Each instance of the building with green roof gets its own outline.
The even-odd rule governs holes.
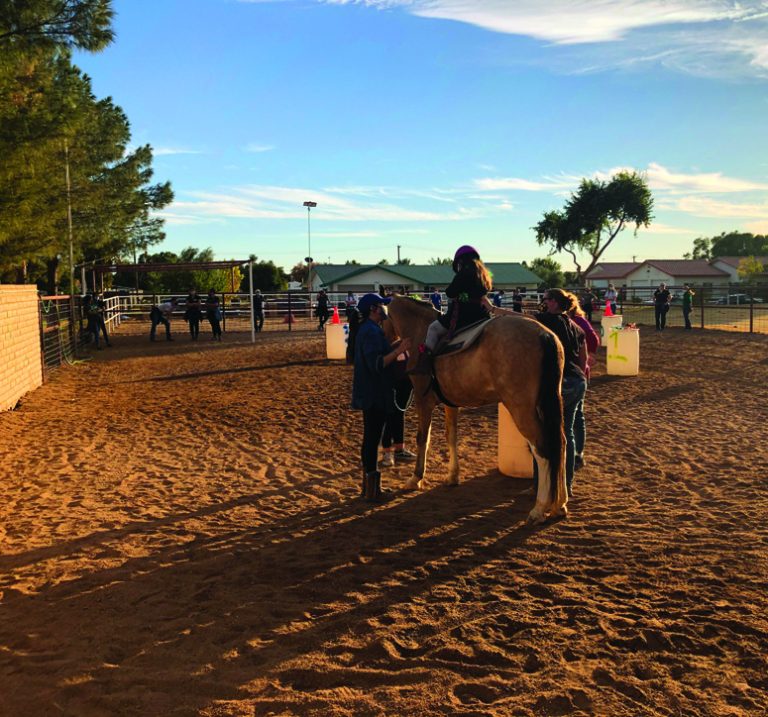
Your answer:
[[[387,288],[406,292],[424,292],[433,287],[444,289],[453,279],[454,273],[450,265],[413,265],[407,264],[385,265],[339,265],[323,264],[312,267],[312,290],[316,291],[323,288],[333,292],[346,292],[351,291],[359,293],[378,291]],[[535,291],[542,281],[540,277],[518,262],[486,263],[493,278],[494,289],[510,290],[517,288],[528,291]]]

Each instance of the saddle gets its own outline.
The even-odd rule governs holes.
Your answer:
[[[468,348],[475,343],[487,325],[495,317],[490,317],[475,322],[459,329],[456,333],[451,336],[450,334],[439,343],[433,353],[434,357],[458,353]]]

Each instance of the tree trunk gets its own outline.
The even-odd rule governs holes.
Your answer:
[[[49,295],[54,295],[58,294],[59,266],[60,263],[58,258],[53,258],[46,261],[47,271],[47,291]]]
[[[27,283],[28,271],[28,265],[26,260],[22,260],[20,265],[18,266],[16,276],[16,283],[21,284]]]

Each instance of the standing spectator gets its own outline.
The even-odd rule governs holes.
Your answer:
[[[587,288],[582,295],[581,302],[581,307],[587,320],[592,324],[592,314],[594,310],[594,305],[597,298],[591,289]]]
[[[435,287],[433,287],[432,292],[430,296],[430,300],[433,306],[438,312],[442,313],[442,296],[440,291]]]
[[[493,301],[493,305],[496,307],[502,307],[503,299],[505,294],[504,290],[500,289],[494,294]]]
[[[610,303],[611,310],[614,314],[618,314],[617,305],[617,299],[618,295],[613,283],[609,283],[606,291],[604,295],[605,300]]]
[[[254,320],[255,332],[262,332],[265,316],[265,301],[260,290],[256,289],[253,296],[253,304]]]
[[[97,348],[99,348],[99,332],[102,333],[107,347],[111,347],[111,343],[109,337],[105,319],[106,305],[102,295],[94,293],[92,296],[91,304],[95,309],[95,316],[96,330],[95,335]]]
[[[354,292],[350,290],[347,295],[345,304],[346,308],[346,314],[349,321],[352,311],[356,309],[358,301],[356,296]]]
[[[317,330],[322,332],[324,325],[330,316],[329,303],[329,299],[325,289],[321,289],[317,296],[316,315],[319,321]]]
[[[352,408],[363,411],[363,437],[361,449],[361,458],[363,470],[363,490],[366,500],[374,503],[383,497],[381,487],[381,476],[377,465],[378,451],[388,414],[394,410],[393,370],[392,365],[399,355],[410,349],[410,339],[404,339],[392,346],[386,340],[381,325],[387,317],[386,305],[392,300],[373,293],[365,294],[356,306],[360,312],[363,320],[356,333],[354,352],[354,368],[352,394]]]
[[[173,341],[171,334],[170,322],[173,311],[178,301],[173,297],[169,301],[153,306],[150,312],[151,327],[150,334],[150,340],[155,342],[156,328],[158,324],[163,324],[165,328],[166,340]]]
[[[99,308],[97,299],[95,295],[87,294],[83,300],[83,306],[85,310],[87,321],[87,325],[86,332],[92,336],[97,350],[101,350],[99,343],[100,326],[99,323]]]
[[[693,329],[690,320],[690,316],[692,309],[693,298],[695,295],[695,291],[686,283],[683,288],[684,288],[682,308],[685,325],[684,329],[688,330]]]
[[[220,305],[220,301],[216,293],[215,289],[210,289],[205,301],[206,309],[206,316],[212,328],[212,340],[217,341],[221,341],[222,335],[221,322],[222,318]]]
[[[656,331],[663,331],[666,324],[666,316],[669,309],[669,303],[671,299],[671,295],[667,288],[665,283],[661,282],[658,289],[655,290],[653,295],[655,315]]]
[[[518,288],[513,289],[512,304],[512,308],[514,312],[519,313],[523,313],[523,296],[521,292]]]
[[[587,385],[591,374],[591,369],[595,362],[595,355],[600,344],[600,339],[579,304],[577,297],[573,294],[569,294],[571,301],[571,307],[567,312],[570,319],[584,331],[587,354],[587,360],[584,369]],[[577,404],[574,420],[574,470],[580,470],[584,465],[584,451],[586,439],[586,424],[584,410],[584,398]]]
[[[197,340],[199,335],[199,328],[202,317],[201,303],[201,299],[197,292],[196,288],[191,288],[186,299],[186,309],[184,317],[188,322],[190,335],[193,340]]]

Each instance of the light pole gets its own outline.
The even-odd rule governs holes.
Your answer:
[[[310,218],[311,208],[316,207],[317,203],[313,201],[306,201],[302,204],[307,208],[307,216],[308,222],[307,226],[308,240],[308,250],[306,260],[308,272],[307,282],[307,286],[309,298],[310,312],[310,318],[311,316],[311,289],[312,291],[311,274],[312,259],[311,252],[311,241]]]

